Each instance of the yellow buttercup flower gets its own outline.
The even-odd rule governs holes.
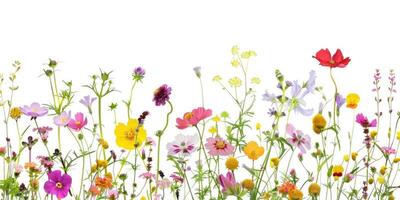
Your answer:
[[[327,123],[325,119],[322,115],[318,113],[318,114],[315,115],[312,120],[313,125],[313,129],[315,133],[320,134],[326,126]]]
[[[129,119],[127,125],[120,123],[117,125],[114,132],[116,137],[116,142],[119,147],[129,150],[131,150],[135,148],[140,146],[146,139],[146,130],[141,126],[139,126],[139,123],[137,119]]]
[[[225,164],[227,169],[232,170],[232,171],[238,168],[239,163],[237,159],[233,157],[229,157],[226,161]]]
[[[270,162],[270,166],[273,168],[277,168],[279,164],[280,160],[278,157],[274,157],[272,158],[271,158]]]
[[[100,145],[101,145],[103,149],[108,149],[109,146],[107,141],[102,138],[101,137],[98,141]]]
[[[268,192],[264,192],[262,195],[261,199],[264,200],[269,200],[271,196],[272,195]]]
[[[218,122],[222,121],[221,120],[219,116],[217,115],[213,117],[212,120],[217,123]]]
[[[370,133],[371,138],[375,139],[378,133],[376,130],[372,130]]]
[[[249,59],[249,58],[257,55],[255,51],[251,50],[247,50],[249,51],[245,51],[241,53],[241,58],[245,59]]]
[[[239,47],[236,45],[231,48],[231,53],[234,55],[239,53]]]
[[[242,83],[241,79],[237,77],[234,77],[230,79],[229,82],[230,86],[233,87],[240,87]]]
[[[260,146],[254,141],[250,141],[250,142],[246,144],[246,145],[243,149],[244,153],[246,154],[248,158],[252,160],[256,160],[261,156],[264,154],[264,148]]]
[[[139,199],[142,200],[146,200],[146,198],[147,197],[143,196]]]
[[[353,109],[357,108],[358,104],[360,100],[360,98],[358,94],[354,93],[351,93],[347,95],[346,100],[346,106],[349,108]]]
[[[108,161],[106,160],[96,160],[97,167],[100,168],[106,168],[108,164]]]

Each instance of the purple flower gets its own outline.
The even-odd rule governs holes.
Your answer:
[[[397,153],[396,152],[396,150],[388,146],[383,147],[381,148],[384,154],[388,156],[389,155]]]
[[[171,94],[171,90],[173,90],[168,85],[164,84],[158,88],[154,91],[154,95],[153,100],[157,106],[165,105],[167,101],[168,101]]]
[[[230,190],[234,190],[238,185],[238,184],[235,179],[234,175],[230,172],[227,172],[226,176],[222,175],[222,174],[218,176],[218,181],[222,188],[222,192],[224,193]]]
[[[64,174],[62,175],[60,170],[54,170],[56,171],[49,172],[48,175],[48,180],[46,181],[44,185],[44,189],[46,193],[52,195],[56,195],[57,198],[61,199],[66,197],[67,196],[72,183],[72,178],[68,174]]]
[[[311,109],[305,108],[306,102],[304,99],[306,95],[307,93],[308,95],[307,89],[305,92],[301,93],[302,88],[299,84],[297,80],[292,82],[294,83],[293,84],[291,88],[291,96],[292,96],[291,100],[288,101],[288,106],[292,108],[295,112],[298,112],[305,116],[309,116],[312,115],[313,111],[313,109]]]
[[[365,128],[372,127],[376,127],[377,123],[376,119],[375,119],[370,122],[369,122],[368,118],[361,113],[357,114],[356,118],[356,122],[360,124],[361,126]]]
[[[170,177],[171,177],[173,181],[183,183],[184,180],[183,177],[180,176],[175,173],[171,174]]]
[[[23,113],[27,116],[34,118],[40,117],[46,115],[48,113],[48,109],[44,107],[41,107],[40,104],[35,102],[36,103],[32,103],[29,107],[28,105],[24,105],[24,106],[20,108]]]
[[[92,114],[92,108],[91,110],[92,103],[98,98],[94,97],[92,98],[88,95],[86,96],[84,96],[79,102],[88,108],[90,114],[91,112]]]
[[[62,112],[59,116],[55,116],[53,119],[55,125],[60,126],[64,126],[68,125],[69,122],[71,118],[71,111],[67,112],[63,111],[65,112]]]
[[[41,139],[43,142],[47,142],[48,135],[51,130],[53,130],[52,128],[47,126],[43,126],[43,127],[34,128],[33,131],[38,131],[39,135],[40,135]]]
[[[195,151],[196,151],[196,149],[195,145],[197,144],[198,140],[197,136],[195,135],[187,135],[179,134],[175,136],[175,140],[174,141],[167,144],[168,154],[173,155],[177,155],[177,154],[185,156],[188,156]]]
[[[134,70],[132,76],[133,74],[133,79],[137,81],[141,81],[144,77],[145,73],[145,70],[141,67],[136,67]]]
[[[301,130],[296,130],[294,126],[292,124],[288,124],[286,128],[286,133],[290,135],[291,137],[292,138],[287,138],[287,141],[292,145],[300,149],[301,152],[304,153],[306,152],[306,149],[310,149],[311,147],[310,142],[311,144],[311,140],[309,136],[304,134],[303,133]]]
[[[343,104],[347,101],[346,100],[341,94],[337,94],[339,95],[336,95],[336,100],[337,110],[338,110],[340,109],[342,105],[345,105]]]

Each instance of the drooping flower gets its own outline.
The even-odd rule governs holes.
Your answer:
[[[195,109],[194,109],[190,112],[185,113],[183,116],[183,118],[177,118],[176,121],[177,125],[175,126],[179,129],[184,129],[190,126],[195,126],[202,120],[203,120],[212,115],[212,110],[210,109],[206,109],[202,107],[200,107]]]
[[[351,93],[347,95],[346,100],[346,107],[353,109],[357,108],[358,104],[360,100],[360,98],[358,94],[354,93]]]
[[[300,149],[301,152],[304,153],[306,152],[306,149],[310,149],[311,147],[311,138],[307,135],[306,135],[300,130],[296,130],[294,126],[292,124],[288,124],[286,128],[286,133],[290,135],[292,137],[288,138],[287,137],[287,141],[294,146]]]
[[[44,107],[41,107],[40,104],[35,102],[36,103],[32,103],[29,107],[28,105],[24,105],[24,106],[20,108],[23,114],[30,117],[35,118],[43,116],[47,114],[48,113],[48,109]]]
[[[250,141],[244,146],[243,151],[247,156],[248,158],[252,160],[256,160],[264,154],[264,149],[263,147],[258,145],[255,141]]]
[[[207,144],[206,142],[205,146],[211,156],[226,156],[232,154],[234,150],[234,147],[229,143],[227,141],[220,137],[211,137],[207,139]]]
[[[329,49],[320,49],[313,58],[317,59],[320,63],[321,66],[324,66],[333,68],[340,67],[338,68],[343,68],[347,66],[351,59],[348,57],[344,58],[342,53],[340,49],[337,49],[334,55],[332,57]]]
[[[75,131],[80,131],[83,127],[87,125],[88,121],[86,117],[84,117],[83,113],[79,112],[75,114],[75,119],[73,119],[71,118],[68,123],[68,127],[74,130]]]
[[[146,139],[146,131],[143,127],[142,125],[139,125],[139,121],[136,119],[129,119],[127,124],[119,123],[118,124],[115,129],[114,132],[116,139],[117,146],[129,150],[131,150],[140,146]]]
[[[372,127],[376,127],[377,123],[376,119],[375,119],[370,122],[366,116],[365,117],[362,113],[358,113],[360,114],[357,114],[356,118],[356,122],[360,124],[362,127],[367,128]]]
[[[222,192],[224,193],[228,193],[235,190],[239,185],[239,183],[237,183],[233,174],[234,173],[228,172],[227,172],[226,176],[222,175],[222,174],[218,176],[218,181],[222,188]]]
[[[194,71],[196,76],[199,78],[201,78],[201,67],[199,66],[197,66],[193,68]]]
[[[162,85],[154,91],[154,95],[153,100],[154,101],[156,106],[158,106],[165,105],[168,100],[169,100],[171,93],[172,89],[168,85],[164,84]]]
[[[188,156],[194,152],[195,152],[197,148],[196,145],[198,141],[198,137],[195,135],[188,135],[178,134],[177,136],[176,134],[174,141],[167,144],[168,154],[173,155],[177,155]]]
[[[184,181],[183,177],[180,176],[175,173],[171,174],[170,176],[174,182],[184,183],[182,182]]]
[[[337,94],[339,95],[336,95],[336,98],[337,110],[339,110],[345,102],[346,100],[341,94]]]
[[[60,170],[54,170],[56,171],[49,172],[48,175],[48,179],[45,183],[44,185],[44,189],[47,194],[54,195],[58,198],[61,199],[65,198],[67,196],[72,183],[72,177],[67,174],[62,174]]]
[[[71,118],[71,111],[67,112],[63,111],[65,112],[63,112],[59,115],[54,117],[53,120],[55,125],[60,126],[64,126],[68,125],[69,122]]]

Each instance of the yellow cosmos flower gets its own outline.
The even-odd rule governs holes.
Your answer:
[[[358,104],[360,100],[360,98],[358,94],[354,93],[351,93],[347,95],[346,100],[346,107],[353,109],[357,108]]]
[[[130,150],[134,149],[135,147],[139,147],[146,139],[146,130],[141,126],[139,126],[139,123],[137,119],[129,119],[127,125],[126,125],[122,123],[119,123],[116,127],[114,132],[116,137],[116,142],[118,146],[125,149]]]
[[[260,146],[254,141],[250,141],[250,142],[246,144],[246,145],[243,149],[244,153],[248,156],[248,158],[252,160],[256,160],[261,156],[264,154],[264,148]]]

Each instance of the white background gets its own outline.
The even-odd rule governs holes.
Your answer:
[[[399,65],[400,30],[399,25],[400,14],[398,5],[393,1],[350,1],[204,1],[200,2],[180,1],[139,2],[127,1],[108,2],[104,1],[1,1],[0,6],[0,72],[10,73],[12,60],[21,60],[23,68],[18,78],[20,88],[16,95],[16,105],[29,104],[33,101],[47,104],[50,100],[50,91],[46,77],[40,77],[48,57],[59,61],[59,80],[73,80],[77,101],[89,92],[79,86],[89,83],[88,75],[98,72],[99,67],[105,70],[115,70],[112,75],[117,88],[121,92],[106,100],[106,104],[117,101],[119,104],[118,121],[125,122],[126,118],[121,100],[126,99],[131,84],[130,73],[135,66],[143,66],[147,73],[143,84],[139,85],[135,92],[133,107],[135,116],[148,109],[151,113],[147,125],[148,133],[152,134],[163,126],[161,122],[165,115],[167,108],[155,107],[151,101],[153,90],[165,82],[173,87],[172,101],[176,108],[162,148],[179,132],[174,126],[174,118],[200,105],[199,86],[192,70],[194,66],[201,66],[206,88],[206,107],[210,107],[218,113],[224,110],[234,109],[228,97],[211,79],[214,75],[219,74],[227,79],[241,72],[230,67],[230,47],[237,44],[243,49],[253,49],[259,55],[250,62],[250,74],[262,78],[262,84],[256,88],[260,101],[263,90],[275,88],[274,69],[278,68],[290,79],[306,80],[309,70],[317,70],[317,85],[323,85],[327,94],[331,94],[331,83],[328,79],[328,70],[319,66],[311,56],[321,48],[341,48],[345,56],[350,56],[352,60],[347,68],[334,71],[341,93],[356,92],[361,95],[360,109],[370,116],[373,114],[372,77],[375,68],[382,68],[384,83],[387,83],[386,76],[390,68],[398,69]],[[264,102],[257,101],[257,121],[263,122],[264,127],[270,126],[270,119],[266,117],[268,105]],[[294,124],[311,134],[310,119],[297,116]],[[106,128],[110,144],[114,145],[112,114],[108,112]],[[308,104],[316,109],[319,102],[316,95]],[[72,112],[82,110],[82,106],[76,104]],[[351,111],[345,111],[343,115],[351,116]],[[395,111],[399,110],[395,98]]]

